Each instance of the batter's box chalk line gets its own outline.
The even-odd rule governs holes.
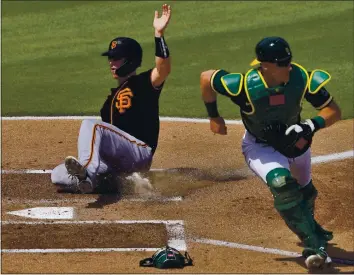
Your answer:
[[[69,224],[138,224],[164,224],[166,227],[168,242],[167,240],[167,245],[175,248],[181,251],[187,251],[187,246],[185,237],[184,220],[114,220],[108,221],[96,220],[98,221],[93,220],[91,221],[55,221],[51,222],[39,221],[1,221],[2,225],[20,224],[27,225]],[[64,249],[66,248],[56,249],[51,248],[49,249],[2,249],[1,252],[4,253],[63,253],[86,252],[118,252],[141,251],[156,251],[159,247],[155,248],[84,248]]]
[[[337,161],[346,159],[354,157],[354,150],[348,150],[350,151],[346,151],[338,153],[334,153],[325,155],[315,156],[311,158],[311,162],[312,164],[325,163],[333,161]],[[53,171],[52,170],[40,169],[26,169],[16,170],[10,169],[12,170],[1,170],[1,174],[49,174]],[[153,172],[172,173],[176,173],[176,169],[165,168],[167,169],[161,168],[157,168],[149,170]]]
[[[168,238],[168,245],[182,251],[187,251],[187,247],[186,240],[197,243],[240,249],[257,252],[292,257],[302,257],[300,253],[278,249],[264,247],[244,244],[203,238],[191,237],[186,238],[184,224],[184,220],[113,220],[109,221],[95,220],[89,221],[56,221],[52,222],[40,221],[1,221],[2,225],[13,224],[29,224],[33,225],[54,224],[165,224]],[[92,248],[56,249],[50,248],[52,249],[2,249],[1,253],[64,253],[87,252],[95,253],[96,252],[121,252],[144,251],[155,251],[159,248]],[[348,259],[332,258],[333,262],[348,265],[354,265],[354,260]]]
[[[302,253],[293,252],[279,249],[269,248],[258,246],[249,245],[238,243],[224,241],[218,240],[214,240],[203,238],[190,238],[189,241],[192,241],[198,243],[207,244],[226,247],[246,250],[250,251],[254,251],[263,253],[272,254],[291,257],[302,257]],[[331,257],[332,261],[336,263],[348,265],[354,265],[354,260],[348,259],[335,258]]]
[[[3,117],[0,119],[5,120],[82,120],[86,119],[101,120],[101,117],[97,116],[13,116],[11,117]],[[176,122],[197,123],[210,123],[209,119],[201,118],[194,118],[172,117],[166,117],[160,116],[159,118],[161,122]],[[241,125],[243,124],[241,120],[225,120],[226,123],[229,124]]]

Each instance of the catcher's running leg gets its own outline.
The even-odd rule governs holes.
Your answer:
[[[315,219],[315,212],[314,214],[315,206],[315,201],[317,197],[318,193],[315,187],[312,182],[311,175],[311,151],[309,148],[304,154],[294,159],[289,159],[290,165],[291,173],[297,181],[301,186],[300,190],[303,195],[308,207],[312,214]],[[319,223],[315,220],[316,230],[316,231],[324,240],[329,241],[333,239],[333,232],[325,230]]]
[[[297,181],[290,173],[290,167],[289,160],[271,147],[264,144],[256,143],[253,137],[246,133],[243,142],[242,147],[245,158],[248,165],[268,186],[273,195],[275,207],[291,230],[304,240],[305,247],[303,254],[306,259],[306,263],[309,268],[315,266],[324,264],[328,256],[325,250],[327,243],[319,237],[315,230],[315,222],[311,212],[306,203]]]

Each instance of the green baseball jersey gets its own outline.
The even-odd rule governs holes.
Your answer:
[[[274,123],[281,123],[289,125],[298,123],[301,119],[302,102],[304,98],[316,108],[321,109],[328,105],[333,99],[324,86],[331,78],[329,74],[322,70],[316,70],[309,72],[300,65],[296,63],[292,63],[292,69],[290,72],[290,78],[288,83],[274,87],[268,87],[261,73],[258,69],[250,69],[246,74],[234,73],[230,73],[224,70],[218,70],[212,75],[211,82],[212,89],[216,92],[230,98],[236,104],[240,107],[241,115],[244,124],[247,130],[256,137],[263,140],[263,128],[268,125]]]

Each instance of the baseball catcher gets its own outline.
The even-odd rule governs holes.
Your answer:
[[[139,74],[135,72],[141,65],[143,52],[139,43],[134,39],[127,37],[116,37],[109,44],[108,50],[101,55],[108,57],[108,62],[112,76],[118,81],[118,87],[112,88],[100,112],[102,120],[84,120],[81,125],[78,140],[78,159],[69,155],[65,160],[65,163],[58,166],[52,171],[51,180],[55,185],[81,193],[90,193],[99,185],[99,175],[110,174],[117,175],[148,171],[158,144],[159,128],[159,99],[164,83],[170,72],[171,64],[168,48],[164,38],[164,32],[169,22],[171,15],[171,7],[163,4],[161,18],[156,10],[153,25],[155,32],[155,67]]]
[[[210,128],[213,133],[225,135],[227,131],[224,120],[218,113],[216,98],[217,93],[229,97],[233,103],[239,106],[243,123],[246,129],[242,144],[242,150],[246,163],[253,172],[267,184],[274,199],[274,206],[289,227],[303,242],[305,246],[303,253],[308,268],[319,267],[330,260],[326,251],[327,244],[333,237],[333,233],[324,229],[315,220],[314,209],[317,192],[311,177],[311,146],[313,135],[322,128],[328,127],[341,118],[341,111],[325,87],[331,78],[329,73],[320,69],[309,71],[299,64],[292,62],[292,53],[289,45],[282,37],[266,37],[257,44],[255,50],[257,58],[251,63],[252,68],[245,73],[230,73],[223,69],[206,71],[201,74],[201,91],[210,121]],[[319,111],[318,115],[310,119],[301,120],[302,105],[304,98]]]

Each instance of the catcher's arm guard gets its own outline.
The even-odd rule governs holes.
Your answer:
[[[309,79],[308,92],[311,94],[315,94],[324,86],[330,81],[331,77],[331,75],[327,72],[323,70],[316,69],[311,72]]]
[[[237,96],[241,93],[243,87],[244,77],[241,73],[230,73],[224,70],[219,70],[215,71],[211,78],[211,86],[214,91],[230,98],[233,98]]]
[[[225,76],[221,77],[221,81],[223,86],[229,95],[233,96],[237,96],[239,95],[241,91],[243,86],[243,82],[244,76],[240,73],[230,73],[232,74],[223,75]]]

